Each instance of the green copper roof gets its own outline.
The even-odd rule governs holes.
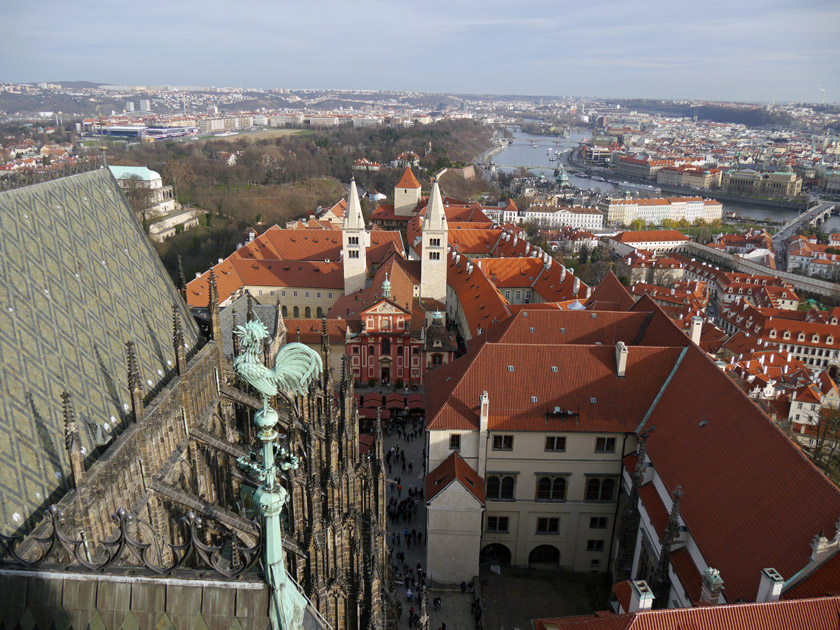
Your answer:
[[[129,403],[124,342],[135,342],[140,373],[147,392],[165,378],[175,360],[172,345],[172,303],[179,304],[185,341],[191,348],[197,340],[197,328],[109,171],[97,170],[0,193],[0,417],[0,532],[10,532],[23,525],[28,517],[67,490],[70,467],[65,447],[61,391],[70,391],[83,444],[89,454],[94,452],[97,424],[104,435],[116,435],[127,420],[124,405]]]
[[[115,179],[126,179],[137,178],[144,181],[148,181],[161,178],[160,174],[155,171],[151,170],[146,167],[124,166],[108,166]]]

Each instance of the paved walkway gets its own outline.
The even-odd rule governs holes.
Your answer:
[[[392,550],[391,561],[397,585],[398,599],[402,605],[399,629],[409,629],[408,618],[412,606],[418,615],[421,608],[416,598],[408,602],[405,575],[405,567],[412,569],[408,575],[411,580],[411,591],[416,592],[417,564],[425,571],[426,565],[425,526],[425,503],[423,498],[424,474],[423,468],[424,464],[423,452],[425,441],[423,427],[419,421],[415,426],[417,436],[412,438],[400,437],[395,429],[385,439],[386,454],[394,447],[400,449],[392,451],[387,480],[386,492],[389,504],[392,498],[398,503],[406,501],[412,489],[418,493],[414,503],[416,507],[411,518],[388,519],[388,544]],[[405,535],[406,528],[410,533],[413,529],[422,535],[422,543],[406,544]],[[401,452],[405,453],[405,472],[403,472],[403,460],[396,455]],[[409,432],[413,431],[411,421],[403,426]],[[397,556],[404,553],[404,558],[401,562]],[[400,420],[395,420],[394,425],[400,424]],[[398,534],[400,543],[395,542]],[[432,608],[430,599],[428,608]],[[397,489],[401,484],[402,490]]]

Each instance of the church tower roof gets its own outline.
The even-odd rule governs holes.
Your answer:
[[[435,180],[432,187],[429,204],[426,214],[425,221],[423,227],[424,230],[447,230],[447,225],[446,216],[438,182]]]
[[[413,173],[411,169],[407,167],[402,175],[400,180],[395,188],[406,188],[417,189],[421,188],[421,185],[416,178]]]
[[[343,229],[364,229],[364,219],[354,178],[350,184],[350,188],[348,200],[348,205],[343,225]]]

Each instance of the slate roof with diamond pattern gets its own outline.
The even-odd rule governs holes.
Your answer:
[[[130,404],[127,386],[125,342],[135,342],[140,373],[147,392],[170,375],[175,359],[172,344],[172,304],[179,307],[185,342],[190,349],[197,343],[198,329],[109,171],[102,169],[0,193],[0,418],[0,530],[9,534],[68,490],[69,460],[65,451],[61,391],[70,391],[83,444],[90,458],[95,449],[96,424],[101,426],[105,435],[116,435],[129,419],[124,405]]]

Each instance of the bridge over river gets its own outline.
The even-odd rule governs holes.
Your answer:
[[[836,209],[836,203],[823,201],[802,213],[782,227],[782,229],[773,236],[773,246],[776,253],[776,260],[777,268],[782,269],[786,269],[786,242],[793,236],[805,225],[815,226],[824,223]]]

